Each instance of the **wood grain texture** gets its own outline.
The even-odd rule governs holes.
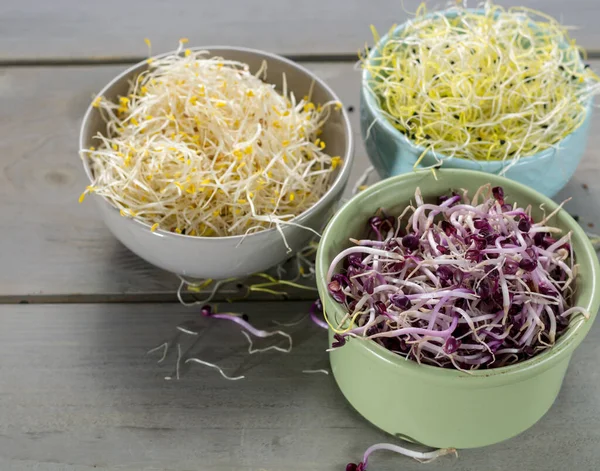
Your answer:
[[[28,59],[62,57],[114,57],[147,55],[147,49],[142,39],[149,37],[154,45],[153,52],[164,52],[174,49],[180,37],[188,37],[192,45],[239,45],[290,54],[354,53],[372,39],[369,29],[371,23],[383,31],[408,19],[422,1],[418,0],[373,0],[366,2],[359,0],[307,0],[300,2],[293,0],[263,0],[259,1],[223,0],[216,2],[189,0],[166,2],[159,0],[101,1],[59,0],[51,2],[41,2],[34,0],[23,0],[19,2],[2,2],[0,9],[0,59]],[[524,5],[539,9],[562,20],[566,24],[576,26],[573,36],[585,47],[600,49],[600,32],[596,26],[600,16],[600,6],[596,0],[506,0],[498,3],[507,6]],[[428,0],[429,7],[444,6],[447,2],[443,0]],[[469,5],[476,6],[477,2],[471,1]]]
[[[173,471],[341,471],[348,461],[356,461],[370,444],[395,440],[369,425],[344,401],[331,376],[302,374],[303,369],[327,368],[325,332],[307,322],[290,329],[296,345],[290,354],[271,352],[249,356],[246,352],[247,345],[235,325],[222,321],[201,318],[198,340],[193,352],[204,360],[216,362],[230,374],[243,374],[247,378],[236,382],[225,381],[216,371],[195,364],[182,374],[180,381],[165,381],[164,377],[173,373],[174,357],[168,357],[164,365],[155,364],[160,354],[147,355],[145,351],[169,338],[179,323],[196,319],[193,312],[174,304],[152,305],[71,305],[0,306],[0,469],[10,471],[166,470]],[[537,425],[513,440],[483,449],[461,451],[458,459],[447,457],[426,466],[386,452],[375,454],[370,462],[370,471],[486,471],[523,470],[532,471],[597,470],[600,459],[600,403],[597,398],[600,376],[596,367],[600,349],[600,325],[596,325],[574,356],[557,403]],[[247,313],[257,326],[270,327],[270,320],[291,321],[306,313],[307,303],[238,303],[236,310]]]
[[[77,153],[77,144],[80,121],[91,97],[124,67],[118,66],[89,67],[7,68],[0,71],[0,212],[3,216],[2,263],[0,267],[0,302],[17,302],[24,300],[43,302],[97,302],[142,300],[151,301],[173,301],[179,281],[176,277],[151,266],[124,248],[105,228],[92,201],[77,204],[77,198],[87,183]],[[580,222],[587,230],[594,231],[600,223],[600,184],[595,177],[600,170],[600,118],[592,121],[593,127],[585,156],[573,179],[556,199],[561,200],[573,196],[566,209],[580,217]],[[369,164],[360,137],[358,119],[360,75],[351,64],[305,63],[309,67],[330,84],[347,106],[354,107],[351,116],[356,146],[354,166],[349,187]],[[289,291],[294,299],[308,299],[314,296],[313,292]],[[220,299],[228,298],[239,293],[234,283],[224,290]],[[600,67],[600,61],[591,61],[596,70]]]

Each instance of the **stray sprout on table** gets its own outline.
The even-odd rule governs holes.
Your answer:
[[[311,306],[309,313],[312,322],[316,325],[324,329],[328,330],[328,324],[318,316],[323,313],[323,307],[320,299],[317,299]]]
[[[249,324],[247,316],[228,313],[213,314],[211,306],[205,305],[200,312],[205,317],[230,320],[243,327],[242,333],[248,341],[249,345],[248,350],[249,354],[274,350],[286,353],[290,352],[292,347],[291,336],[283,331],[262,331],[253,327]],[[236,376],[230,376],[219,366],[191,355],[190,353],[196,342],[183,353],[178,338],[182,334],[198,337],[198,322],[189,321],[177,326],[177,333],[174,338],[152,349],[148,353],[161,350],[162,354],[159,363],[165,360],[172,346],[176,344],[177,352],[177,357],[174,375],[166,376],[166,380],[180,379],[182,362],[185,366],[191,363],[200,364],[217,370],[224,379],[236,381],[246,377],[242,375]],[[421,460],[434,459],[450,452],[450,450],[441,450],[425,453],[416,452],[394,445],[378,444],[369,448],[363,457],[363,461],[357,465],[352,463],[348,464],[346,469],[355,470],[365,470],[368,457],[375,451],[379,449],[385,449],[398,452]],[[296,267],[296,275],[292,278],[294,282],[302,277],[314,275],[314,264],[313,260],[315,248],[312,244],[301,252],[302,258],[292,265]],[[311,306],[308,314],[293,322],[285,323],[273,321],[278,326],[294,326],[304,321],[309,316],[313,323],[323,329],[328,329],[327,324],[319,317],[324,313],[321,302],[318,298]],[[259,333],[258,337],[265,337],[279,335],[290,339],[288,348],[272,346],[261,349],[254,349],[250,334]],[[180,290],[185,284],[191,292],[197,292],[211,285],[212,280],[208,280],[195,284],[181,278],[182,283]],[[330,372],[329,368],[303,369],[302,374],[320,374],[328,376]],[[335,333],[336,342],[341,344],[345,343],[345,338]],[[221,285],[216,283],[210,296],[214,295]],[[188,307],[199,303],[184,303],[179,292],[180,301]],[[279,271],[282,276],[286,271],[282,267]]]
[[[302,373],[309,374],[322,374],[329,375],[329,370],[325,369],[314,369],[310,370],[302,370]]]
[[[571,245],[571,233],[564,234],[549,222],[560,208],[536,221],[531,214],[531,207],[522,208],[516,202],[508,205],[502,187],[482,186],[471,198],[465,190],[441,196],[437,202],[425,202],[417,188],[414,205],[410,204],[399,217],[392,217],[381,210],[368,220],[369,236],[359,240],[350,239],[355,245],[343,251],[334,258],[327,273],[328,289],[332,298],[345,307],[346,315],[338,321],[327,320],[336,334],[332,349],[342,347],[351,336],[371,339],[394,353],[424,364],[463,370],[500,367],[526,360],[551,348],[572,323],[585,321],[590,315],[583,309],[573,305],[574,286],[577,270]]]
[[[271,350],[275,350],[286,353],[290,352],[292,348],[292,337],[287,333],[280,330],[272,331],[268,331],[255,328],[249,321],[248,317],[244,314],[240,315],[231,313],[213,313],[211,305],[206,305],[201,308],[201,316],[217,319],[228,320],[234,322],[242,328],[242,333],[249,342],[249,347],[248,352],[252,354]],[[162,355],[158,362],[160,363],[165,360],[171,348],[175,345],[178,353],[176,364],[175,378],[180,379],[180,364],[195,363],[217,369],[224,378],[230,380],[237,380],[245,378],[241,376],[232,377],[226,374],[219,366],[198,358],[187,355],[195,345],[196,341],[188,349],[184,354],[181,350],[181,344],[179,341],[181,334],[191,335],[197,337],[200,327],[199,323],[189,321],[177,326],[177,332],[174,338],[157,346],[147,352],[152,353],[156,351],[162,350]],[[262,338],[277,336],[284,337],[288,342],[288,346],[284,348],[277,346],[272,346],[260,349],[254,349],[252,340],[250,335]],[[164,378],[168,380],[172,379],[172,375]]]
[[[230,302],[246,299],[252,293],[264,293],[285,298],[289,295],[284,288],[292,288],[310,291],[317,291],[313,285],[300,284],[302,280],[314,278],[315,270],[314,258],[317,246],[316,242],[311,241],[308,245],[295,254],[293,258],[287,262],[276,267],[277,278],[266,273],[258,273],[249,278],[230,278],[218,281],[210,279],[194,281],[179,276],[180,284],[177,293],[180,303],[185,306],[205,305],[216,296],[220,289],[235,281],[244,292],[242,296],[226,299]],[[213,285],[209,295],[203,299],[189,302],[184,300],[185,294],[195,294]],[[258,279],[268,280],[260,283]]]
[[[182,40],[175,54],[149,60],[149,67],[132,82],[127,94],[114,103],[99,95],[91,105],[99,110],[106,123],[106,131],[95,136],[98,144],[88,149],[81,149],[81,158],[89,160],[94,178],[81,197],[92,192],[105,197],[121,211],[122,216],[146,222],[154,230],[159,229],[189,236],[223,236],[246,235],[284,224],[293,224],[290,220],[314,205],[329,188],[334,170],[342,164],[341,156],[328,156],[325,143],[319,136],[331,113],[342,108],[338,102],[313,103],[311,96],[297,97],[289,90],[284,75],[281,93],[266,81],[267,63],[252,74],[247,64],[208,55],[207,51],[185,49]]]
[[[247,332],[242,331],[242,332],[249,342],[249,352],[250,354],[267,351],[273,349],[281,352],[288,353],[292,350],[292,337],[288,334],[280,330],[272,331],[267,331],[256,328],[249,323],[246,315],[239,316],[239,315],[232,313],[213,313],[211,308],[208,304],[202,308],[201,313],[203,316],[218,319],[228,320],[237,324]],[[277,346],[273,346],[263,349],[253,349],[253,344],[249,334],[251,334],[257,337],[264,338],[277,335],[285,337],[289,341],[289,345],[286,349]]]
[[[385,450],[394,452],[414,459],[423,463],[428,463],[442,456],[453,454],[457,456],[457,452],[455,449],[451,448],[440,449],[428,452],[418,452],[396,445],[384,443],[379,443],[368,448],[363,455],[363,459],[359,464],[349,463],[346,467],[346,471],[365,471],[367,468],[368,459],[373,452],[380,450]]]

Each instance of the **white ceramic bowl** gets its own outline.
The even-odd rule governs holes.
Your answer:
[[[118,239],[133,252],[150,263],[166,270],[189,277],[220,279],[243,276],[263,271],[282,262],[307,244],[313,235],[309,230],[289,225],[281,226],[293,253],[288,253],[281,236],[275,228],[269,229],[246,236],[242,242],[242,236],[218,237],[193,237],[159,230],[152,232],[149,225],[136,219],[122,217],[116,207],[103,197],[92,195],[96,201],[105,224]],[[293,222],[319,231],[331,217],[347,183],[353,158],[353,141],[351,128],[347,112],[343,109],[338,113],[333,113],[324,126],[322,135],[330,155],[340,155],[344,162],[336,171],[329,189],[314,206],[295,218]],[[252,71],[257,71],[264,60],[268,62],[268,81],[281,90],[283,73],[286,77],[288,89],[298,97],[306,96],[314,81],[312,100],[319,103],[340,99],[325,83],[305,68],[285,58],[262,51],[243,48],[217,46],[193,49],[208,50],[211,55],[247,63]],[[98,93],[112,101],[116,101],[120,95],[127,95],[130,81],[147,68],[145,61],[133,66],[118,76]],[[106,128],[98,110],[90,105],[84,117],[80,133],[80,148],[87,148],[98,143],[92,139],[99,132],[105,132]],[[88,159],[83,159],[84,168],[89,180],[94,181]]]

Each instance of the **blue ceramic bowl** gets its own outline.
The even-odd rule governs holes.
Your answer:
[[[586,109],[586,116],[582,125],[562,140],[556,147],[520,159],[503,173],[504,169],[510,165],[511,161],[476,161],[460,158],[453,158],[439,154],[435,155],[430,151],[426,153],[420,163],[419,167],[428,167],[436,165],[442,159],[444,168],[456,168],[481,171],[494,174],[499,174],[528,186],[547,196],[552,197],[562,189],[573,175],[584,153],[588,138],[592,111],[593,99],[589,99]],[[372,77],[367,70],[363,70],[362,79],[360,111],[361,133],[370,161],[381,177],[385,178],[413,171],[413,167],[426,148],[416,145],[396,129],[392,125],[381,111],[373,94],[369,92],[368,84]],[[369,60],[375,59],[378,55],[381,45],[387,42],[389,35],[385,35],[370,52]],[[405,27],[403,23],[390,34],[396,35]]]

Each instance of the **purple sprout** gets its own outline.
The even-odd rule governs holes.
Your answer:
[[[333,280],[328,284],[328,288],[329,292],[334,299],[339,303],[344,303],[346,299],[346,295],[344,294],[343,289],[341,285],[338,280]]]
[[[311,319],[314,324],[324,329],[328,329],[328,326],[326,322],[322,320],[318,314],[323,314],[323,308],[321,300],[318,298],[311,306],[309,313]]]
[[[441,227],[445,234],[450,237],[457,234],[457,231],[455,227],[449,222],[445,220],[444,219],[441,223]]]
[[[521,217],[518,224],[518,229],[524,233],[528,233],[529,232],[531,228],[531,224],[528,217]]]
[[[390,297],[390,302],[396,307],[402,310],[409,310],[412,305],[412,304],[409,298],[403,294],[392,294]]]
[[[379,315],[387,315],[387,309],[385,303],[384,303],[381,301],[376,301],[374,304],[375,312]]]
[[[346,336],[343,336],[335,332],[334,336],[334,340],[335,340],[332,344],[332,348],[338,348],[344,346],[346,343]]]
[[[204,305],[201,309],[201,315],[214,319],[218,319],[230,321],[236,324],[249,334],[257,337],[264,338],[274,336],[281,336],[286,338],[289,343],[289,348],[283,348],[275,346],[269,347],[267,349],[275,349],[281,351],[289,352],[292,347],[292,339],[290,335],[280,330],[268,331],[256,328],[249,321],[249,317],[245,314],[239,314],[227,312],[213,312],[211,305]]]
[[[412,251],[417,250],[419,247],[419,241],[418,237],[412,234],[407,234],[409,235],[405,235],[402,239],[402,246]]]
[[[492,188],[492,194],[494,199],[498,201],[501,205],[504,205],[504,191],[502,187],[498,186]]]
[[[437,250],[443,255],[447,255],[451,253],[449,248],[445,247],[441,245],[437,245]]]
[[[455,353],[458,349],[461,343],[461,341],[451,336],[449,337],[448,337],[444,344],[443,349],[446,354],[451,354]]]
[[[370,295],[372,295],[374,290],[374,286],[375,280],[373,276],[368,276],[363,278],[363,288],[366,293]]]
[[[523,258],[519,263],[519,268],[525,271],[526,272],[530,272],[534,271],[537,267],[537,261],[534,260],[530,258]]]
[[[453,279],[454,274],[454,270],[447,265],[441,265],[437,268],[436,273],[437,275],[440,280],[446,282]]]
[[[205,317],[210,317],[212,314],[212,309],[210,305],[203,305],[201,309],[201,315]]]
[[[333,348],[343,347],[350,335],[369,338],[397,354],[422,363],[446,368],[475,369],[493,368],[523,361],[549,348],[568,328],[570,318],[576,314],[588,315],[579,308],[571,308],[573,297],[572,281],[574,262],[570,256],[570,234],[554,239],[554,229],[539,229],[549,227],[549,221],[536,223],[529,211],[508,203],[502,187],[486,187],[479,190],[479,199],[474,205],[465,194],[442,195],[435,203],[423,202],[409,209],[400,221],[381,212],[368,221],[368,229],[383,236],[378,241],[360,240],[360,245],[345,250],[338,255],[327,274],[329,292],[335,301],[343,305],[354,322],[347,333],[334,335]],[[360,463],[352,465],[348,469],[359,469]]]

